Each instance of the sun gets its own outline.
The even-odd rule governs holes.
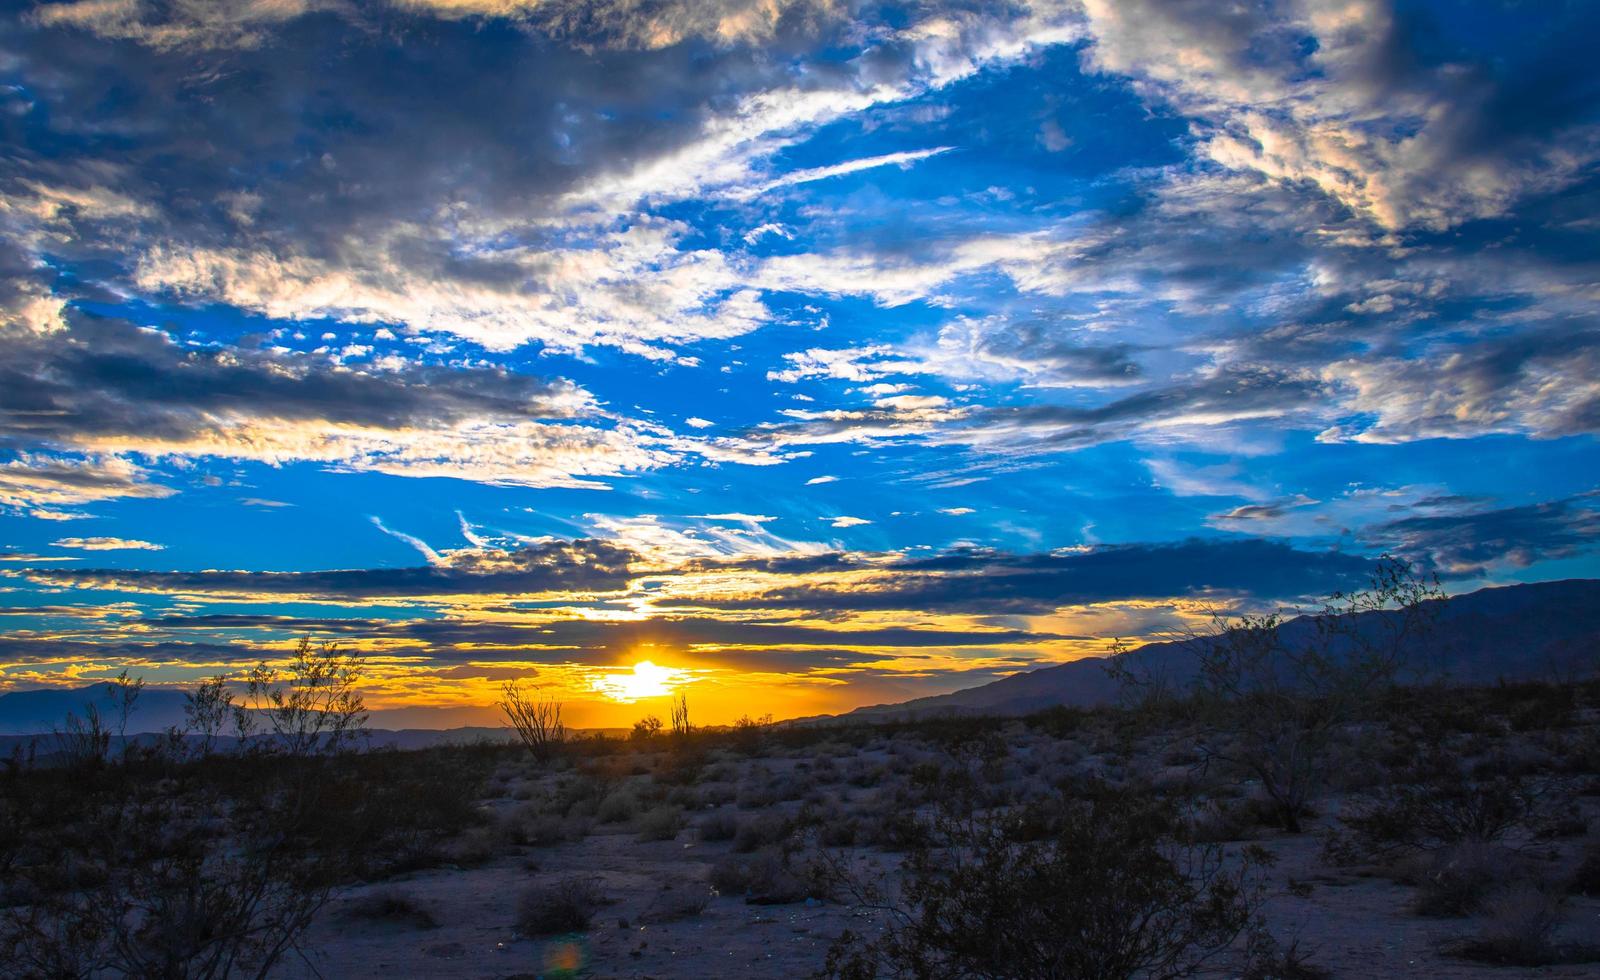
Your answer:
[[[631,702],[643,699],[668,696],[673,692],[674,686],[682,682],[683,671],[656,665],[646,659],[635,664],[631,672],[621,671],[604,675],[593,680],[594,689],[619,702]]]

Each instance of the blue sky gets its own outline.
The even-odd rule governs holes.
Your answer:
[[[640,709],[606,694],[608,676],[651,658],[718,715],[824,711],[950,689],[1194,624],[1210,610],[1292,604],[1358,582],[1377,554],[1403,554],[1453,589],[1595,574],[1600,531],[1600,261],[1600,76],[1583,44],[1600,26],[1591,3],[1115,2],[861,4],[837,1],[228,0],[202,5],[135,0],[12,4],[0,20],[0,600],[0,689],[80,682],[128,668],[173,685],[279,655],[297,635],[335,638],[369,653],[375,705],[480,706],[511,676],[552,686],[597,724]]]

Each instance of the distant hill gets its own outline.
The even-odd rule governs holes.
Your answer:
[[[1497,680],[1551,679],[1600,667],[1600,580],[1582,579],[1489,588],[1450,598],[1427,647],[1432,667],[1457,683],[1491,683]],[[1091,706],[1114,701],[1118,687],[1106,673],[1104,658],[1092,658],[1016,674],[966,690],[894,704],[865,707],[838,717],[855,720],[914,717],[935,714],[1024,714],[1055,706]],[[1124,655],[1156,669],[1172,683],[1191,682],[1196,672],[1196,652],[1190,643],[1178,641],[1150,644]],[[1282,627],[1291,633],[1309,631],[1309,621],[1303,616]]]
[[[64,728],[69,713],[83,719],[92,704],[97,710],[115,735],[118,722],[112,699],[113,684],[98,683],[82,687],[23,690],[0,694],[0,736],[49,734]],[[469,706],[458,708],[413,707],[370,711],[368,728],[391,735],[402,741],[419,737],[413,734],[420,731],[454,731],[468,738],[484,735],[496,737],[505,730],[497,724],[497,710],[481,706]],[[159,733],[184,724],[185,695],[180,689],[146,687],[140,694],[129,717],[126,732],[128,736]]]
[[[113,684],[99,683],[80,688],[23,690],[0,694],[0,735],[24,735],[51,732],[64,726],[69,713],[84,719],[90,705],[95,706],[115,735],[117,720],[112,704]],[[127,735],[161,731],[183,724],[185,699],[182,691],[148,688],[142,691],[128,720]]]
[[[112,705],[113,684],[99,683],[78,688],[36,689],[0,694],[0,757],[9,757],[14,750],[32,745],[45,757],[59,749],[54,733],[65,729],[69,712],[82,720],[91,704],[99,710],[116,743],[118,720]],[[515,736],[506,726],[463,723],[494,716],[493,709],[475,708],[400,708],[370,712],[365,744],[372,748],[416,749],[439,745],[508,741]],[[171,728],[183,728],[185,698],[182,690],[146,688],[141,693],[125,727],[128,742],[149,743]],[[224,735],[214,743],[219,751],[232,750],[238,739]],[[620,735],[621,731],[606,729],[607,734]]]

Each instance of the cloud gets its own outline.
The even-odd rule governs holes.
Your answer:
[[[1513,74],[1482,59],[1422,56],[1424,18],[1403,18],[1384,0],[1322,0],[1213,9],[1162,0],[1085,0],[1086,28],[1093,39],[1083,58],[1098,71],[1130,77],[1150,100],[1162,102],[1197,122],[1200,153],[1226,167],[1257,172],[1287,184],[1312,186],[1384,228],[1450,228],[1472,219],[1502,215],[1524,194],[1547,191],[1573,181],[1600,148],[1592,117],[1575,103],[1558,102],[1534,113],[1537,123],[1517,118],[1532,92],[1510,79],[1538,77],[1538,91],[1560,91],[1563,85],[1584,86],[1577,46],[1564,41],[1530,56],[1542,61]],[[1594,28],[1593,12],[1573,10],[1556,18],[1565,22],[1554,38]]]
[[[693,515],[699,519],[718,521],[729,521],[748,524],[758,524],[778,520],[773,516],[733,512],[732,513]]]
[[[657,468],[695,450],[696,443],[654,426],[641,427],[601,412],[590,394],[568,381],[542,379],[493,367],[445,367],[409,362],[356,366],[279,348],[189,344],[124,322],[79,315],[65,333],[12,342],[0,371],[0,439],[75,452],[77,457],[31,455],[0,467],[0,506],[62,505],[120,496],[166,496],[173,491],[147,481],[141,469],[112,455],[203,456],[268,462],[315,461],[340,469],[376,471],[404,476],[443,476],[516,486],[604,487],[597,479]],[[702,444],[703,451],[734,459],[729,451]]]
[[[598,39],[615,46],[659,48],[698,38],[729,44],[771,40],[784,25],[793,28],[836,16],[838,6],[829,0],[683,0],[676,2],[641,4],[620,0],[595,3],[572,0],[390,0],[389,5],[407,12],[449,20],[509,20],[550,35],[576,35],[591,43]],[[362,8],[329,0],[213,0],[207,3],[156,4],[137,0],[56,0],[38,5],[32,16],[41,25],[85,30],[106,38],[133,41],[156,48],[251,47],[267,43],[272,28],[318,12],[340,13],[360,24],[364,19]]]
[[[955,148],[945,146],[915,151],[903,151],[847,161],[842,163],[819,167],[791,171],[756,187],[741,191],[735,196],[756,196],[778,188],[817,181],[887,166],[897,166],[904,169],[917,162],[949,152]]]
[[[1484,340],[1465,350],[1431,344],[1414,351],[1333,362],[1324,369],[1324,378],[1349,391],[1348,409],[1369,416],[1370,420],[1331,427],[1319,436],[1325,441],[1399,443],[1431,438],[1470,438],[1491,433],[1515,433],[1549,437],[1600,432],[1600,331],[1586,327],[1553,327]]]
[[[843,442],[873,442],[914,438],[935,444],[972,446],[985,450],[1048,452],[1065,451],[1131,438],[1159,439],[1182,435],[1184,429],[1248,421],[1314,418],[1325,394],[1322,382],[1305,374],[1237,367],[1205,372],[1161,387],[1153,387],[1094,407],[1050,404],[963,406],[886,405],[865,410],[785,411],[791,422],[765,424],[740,435],[756,445],[783,447]]]
[[[840,516],[828,519],[831,527],[838,528],[848,528],[867,525],[873,523],[871,520],[850,516]]]
[[[48,509],[125,498],[155,499],[169,496],[176,492],[172,488],[151,482],[150,472],[128,460],[104,454],[57,455],[36,452],[22,452],[14,459],[0,463],[0,507],[25,512],[53,520],[77,516]],[[0,391],[0,406],[5,404],[7,395]],[[0,376],[7,369],[0,367]]]
[[[1366,542],[1429,562],[1443,574],[1464,578],[1479,577],[1497,568],[1524,568],[1541,561],[1576,557],[1600,549],[1600,497],[1591,494],[1548,502],[1506,508],[1410,517],[1374,525],[1361,533]]]
[[[227,0],[214,4],[83,0],[46,4],[12,22],[5,48],[19,77],[50,80],[26,87],[49,138],[76,147],[67,162],[30,144],[13,160],[12,255],[0,256],[0,273],[12,272],[0,302],[43,332],[58,323],[63,305],[52,270],[64,261],[93,273],[68,293],[97,288],[171,304],[223,303],[279,320],[326,318],[453,334],[502,352],[528,343],[567,353],[605,345],[656,360],[674,359],[681,344],[746,335],[772,317],[745,269],[720,248],[685,246],[698,229],[648,213],[643,204],[801,184],[874,166],[907,165],[946,149],[903,150],[820,168],[786,169],[775,157],[811,131],[844,116],[928,93],[1074,36],[1060,10],[916,10],[910,19],[827,2],[589,3],[448,0],[362,5],[312,0]],[[93,139],[109,127],[129,137],[112,148]],[[781,44],[793,57],[776,57],[751,42]],[[840,61],[832,51],[848,43],[861,57]],[[426,58],[426,70],[393,70]],[[191,71],[202,50],[208,71]]]
[[[980,319],[961,317],[941,328],[935,338],[913,341],[895,348],[884,345],[835,350],[817,348],[783,355],[789,366],[768,372],[769,380],[792,383],[815,378],[868,382],[891,376],[935,375],[956,381],[1021,381],[1040,387],[1116,387],[1139,382],[1142,374],[1130,345],[1096,343],[1083,337],[1091,332],[1008,316],[994,316]]]
[[[1297,495],[1293,497],[1262,503],[1242,505],[1208,517],[1208,523],[1220,527],[1232,524],[1276,520],[1291,510],[1316,504],[1317,501],[1303,495]]]
[[[602,232],[568,248],[502,249],[491,255],[436,256],[408,230],[406,239],[381,241],[356,264],[263,250],[203,249],[161,244],[145,253],[134,272],[134,285],[148,295],[196,301],[219,301],[277,319],[332,318],[355,323],[399,323],[421,330],[449,332],[502,352],[534,341],[553,351],[575,351],[601,344],[658,360],[672,359],[668,347],[696,340],[735,337],[759,328],[769,315],[757,292],[742,287],[738,272],[719,251],[681,251],[676,244],[689,230],[680,224],[642,219],[623,230]]]
[[[206,570],[189,572],[101,569],[77,569],[69,573],[48,569],[25,572],[34,581],[65,587],[224,597],[239,601],[259,601],[292,598],[339,602],[361,600],[497,595],[540,595],[550,593],[607,593],[625,588],[636,553],[603,541],[578,539],[540,543],[515,550],[471,549],[433,554],[436,560],[423,567],[286,572]]]
[[[58,539],[52,542],[52,546],[63,548],[94,551],[132,550],[142,550],[155,551],[164,550],[166,546],[142,540],[103,536],[93,537],[70,537]]]
[[[273,499],[254,497],[245,497],[240,499],[239,503],[246,506],[273,509],[285,508],[296,506],[290,503]]]
[[[1191,540],[1180,544],[1100,546],[1074,552],[1019,555],[972,549],[874,567],[871,576],[830,584],[797,584],[741,596],[695,600],[708,607],[753,610],[795,609],[835,612],[875,610],[963,611],[978,614],[1042,614],[1067,606],[1123,600],[1243,594],[1258,598],[1293,598],[1322,594],[1361,583],[1372,567],[1369,558],[1335,552],[1308,552],[1261,539],[1233,540]]]

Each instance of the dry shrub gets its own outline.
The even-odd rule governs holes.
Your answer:
[[[350,918],[392,923],[419,929],[436,929],[439,924],[434,916],[412,895],[397,888],[383,888],[371,892],[348,903],[344,911],[346,916]]]
[[[641,922],[653,924],[676,921],[701,915],[711,899],[711,890],[699,882],[677,886],[666,884],[639,918]]]
[[[1585,848],[1583,856],[1575,868],[1567,884],[1568,892],[1591,897],[1600,897],[1600,842],[1590,842]]]
[[[1516,856],[1504,848],[1480,843],[1464,843],[1449,846],[1419,857],[1409,875],[1418,888],[1413,907],[1419,915],[1447,917],[1470,915],[1480,910],[1488,894],[1519,873]]]
[[[1567,957],[1553,943],[1554,934],[1563,920],[1562,896],[1527,881],[1507,887],[1489,899],[1476,936],[1459,941],[1450,949],[1455,955],[1496,965],[1530,967],[1549,965],[1563,961]]]
[[[751,854],[727,856],[714,864],[711,871],[710,882],[719,894],[742,896],[747,904],[765,905],[772,904],[788,904],[801,901],[808,897],[811,890],[804,878],[790,867],[786,856],[776,848],[767,848]]]
[[[1220,843],[1246,840],[1252,837],[1259,821],[1257,810],[1245,801],[1211,800],[1197,807],[1189,820],[1188,832],[1190,839],[1197,843]]]
[[[990,976],[1060,978],[1064,980],[1190,975],[1229,950],[1256,920],[1257,892],[1248,879],[1257,857],[1247,853],[1242,864],[1225,862],[1221,848],[1184,845],[1177,840],[1178,825],[1168,807],[1102,786],[1084,786],[1044,806],[1002,812],[965,808],[960,801],[949,801],[930,819],[923,841],[907,853],[899,892],[886,895],[875,881],[860,876],[840,882],[862,905],[882,910],[885,932],[874,941],[846,932],[829,952],[826,973],[841,978]]]
[[[590,828],[587,820],[580,816],[562,816],[558,814],[531,812],[522,812],[509,817],[504,824],[503,832],[513,843],[539,847],[550,847],[583,840],[588,834]]]
[[[748,853],[769,845],[780,843],[787,837],[791,829],[790,822],[780,814],[762,814],[741,821],[734,837],[734,850],[741,853]]]
[[[735,814],[726,810],[716,810],[701,818],[697,825],[698,837],[705,842],[716,842],[733,840],[739,828],[739,820]]]
[[[1329,980],[1333,975],[1332,971],[1311,962],[1307,953],[1294,941],[1282,947],[1263,934],[1252,935],[1249,960],[1242,974],[1241,980]]]
[[[1427,851],[1459,843],[1492,843],[1518,833],[1531,834],[1552,801],[1549,794],[1524,777],[1496,775],[1474,780],[1463,769],[1458,757],[1438,749],[1394,775],[1392,784],[1375,788],[1354,801],[1340,821],[1352,830],[1358,845],[1373,856],[1406,851]]]
[[[632,820],[638,811],[639,802],[630,791],[616,791],[604,797],[600,802],[596,811],[596,818],[602,823],[620,823]]]
[[[524,935],[532,937],[585,931],[595,915],[607,902],[596,879],[585,876],[571,876],[552,882],[533,886],[524,893],[518,907],[517,928]]]
[[[675,839],[685,824],[682,807],[667,805],[654,808],[637,817],[634,825],[640,841],[669,841]]]

